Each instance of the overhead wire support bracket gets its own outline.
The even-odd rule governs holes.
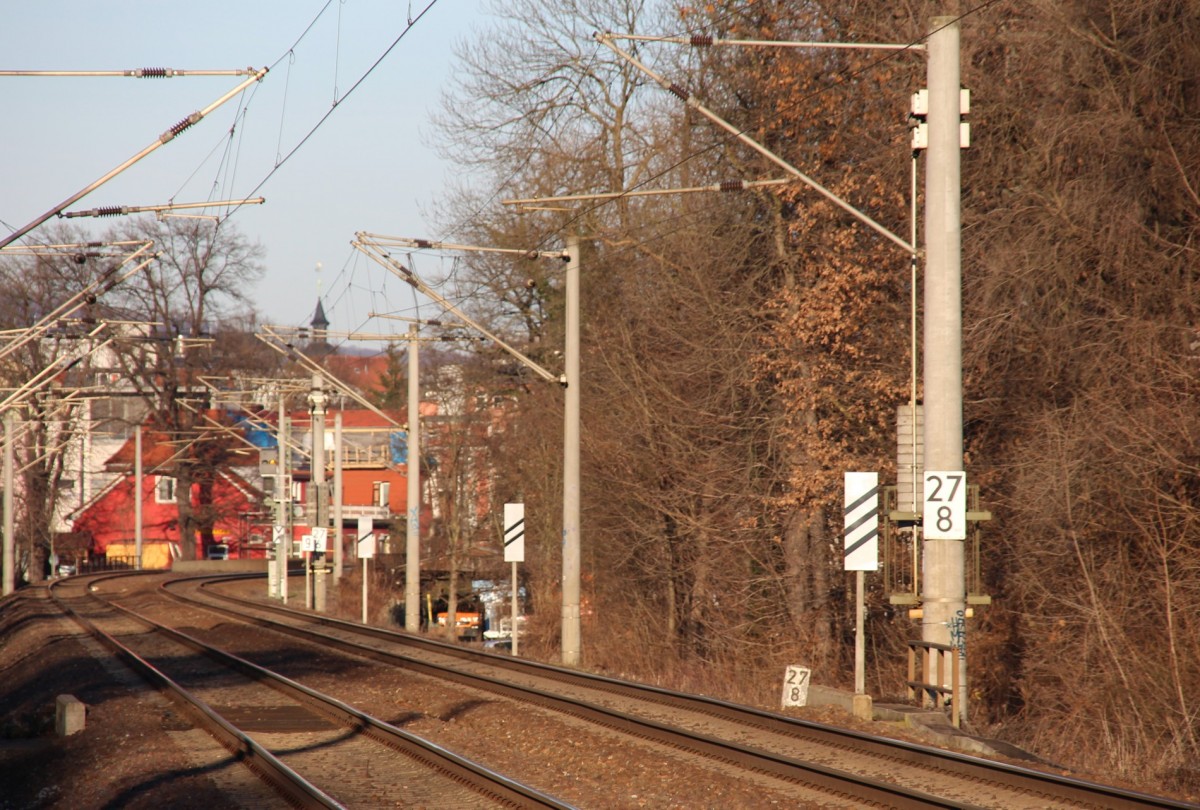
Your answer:
[[[251,75],[257,72],[253,67],[238,69],[186,70],[158,67],[145,67],[135,69],[117,70],[0,70],[0,77],[115,77],[152,79],[157,78],[187,77],[240,76]]]
[[[919,254],[918,248],[810,177],[775,153],[748,136],[744,130],[738,128],[705,106],[685,89],[678,85],[670,82],[644,65],[636,58],[615,45],[611,34],[596,32],[594,38],[673,95],[745,144],[776,164],[861,222],[904,249],[910,255]]]
[[[59,216],[64,218],[117,216],[151,212],[160,214],[171,211],[199,209],[226,206],[258,205],[266,203],[264,196],[255,198],[189,203],[171,203],[141,206],[110,206],[60,213]]]
[[[634,197],[670,195],[691,193],[734,192],[749,189],[792,184],[798,181],[788,178],[746,181],[738,179],[702,186],[668,189],[637,189],[621,192],[608,192],[519,199],[502,200],[501,204],[523,207],[553,202],[582,202]]]
[[[542,366],[464,313],[455,305],[419,278],[413,271],[391,256],[385,247],[392,246],[421,249],[461,250],[518,255],[528,259],[543,258],[557,258],[567,261],[569,257],[566,251],[544,251],[481,247],[385,236],[360,231],[352,243],[353,247],[433,300],[461,321],[490,339],[524,365],[549,382],[565,384],[564,375],[557,375]]]
[[[382,246],[426,250],[438,250],[493,253],[515,255],[528,259],[543,258],[556,258],[566,262],[569,258],[568,253],[564,250],[549,251],[491,247],[451,243],[416,238],[396,237],[365,232],[359,232],[356,236]]]
[[[313,337],[317,334],[322,337],[344,340],[352,340],[382,342],[388,342],[407,341],[412,339],[404,335],[391,332],[378,332],[322,330],[314,330],[309,327],[298,327],[274,325],[268,325],[263,328],[269,330],[272,336],[281,340],[286,338],[302,340]],[[425,342],[438,342],[441,338],[421,338]],[[429,321],[417,321],[422,324]],[[376,317],[373,312],[369,317]]]
[[[605,35],[614,40],[657,42],[689,45],[696,48],[703,47],[718,47],[722,46],[811,49],[922,51],[926,50],[925,43],[845,43],[821,41],[797,41],[724,39],[702,34],[683,37],[624,34],[616,34],[609,32]]]
[[[432,326],[446,328],[453,327],[457,329],[457,325],[448,324],[436,319],[422,319],[386,313],[369,312],[367,317],[405,322],[422,326]],[[475,340],[484,341],[490,339],[482,335],[475,336],[444,333],[443,334],[427,338],[420,338],[418,342],[454,342]],[[404,334],[391,333],[390,342],[411,342],[413,338]],[[371,338],[352,333],[348,339],[355,340],[370,340]]]
[[[268,67],[253,71],[252,75],[203,109],[192,113],[161,134],[157,140],[106,174],[29,223],[0,240],[0,249],[19,239],[92,192],[177,136],[197,123],[210,113],[240,93],[252,84],[262,79],[268,73]]]
[[[124,241],[97,241],[72,243],[11,245],[0,249],[0,255],[5,256],[13,255],[32,256],[62,256],[67,252],[80,263],[87,258],[103,258],[109,256],[104,250],[110,248],[121,248],[146,245],[146,240],[126,240]],[[118,251],[117,255],[124,251]]]

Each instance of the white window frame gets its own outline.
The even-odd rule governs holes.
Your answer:
[[[176,494],[177,480],[172,476],[161,476],[156,476],[154,495],[155,495],[155,503],[162,504],[171,504],[176,503]]]

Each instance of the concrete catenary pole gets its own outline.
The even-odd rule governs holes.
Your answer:
[[[278,524],[283,527],[284,537],[278,556],[280,593],[283,604],[287,605],[289,598],[288,567],[291,555],[292,535],[291,494],[287,479],[289,464],[286,394],[281,392],[279,402],[278,449],[278,465],[276,483],[276,503]]]
[[[418,632],[420,627],[420,567],[419,552],[420,482],[419,379],[418,324],[410,324],[408,330],[408,402],[406,511],[405,602],[405,629],[409,632]]]
[[[323,376],[313,373],[310,394],[311,417],[311,480],[313,492],[311,527],[328,529],[328,505],[325,460],[325,427],[326,399]],[[320,613],[326,610],[327,581],[326,552],[315,552],[313,566],[313,608]]]
[[[343,516],[343,502],[344,498],[343,487],[343,438],[342,434],[343,420],[340,409],[334,416],[334,470],[332,511],[333,511],[334,577],[335,584],[341,579],[344,560]]]
[[[13,491],[14,485],[13,460],[15,436],[14,431],[14,420],[12,411],[8,411],[3,416],[4,439],[3,462],[3,520],[2,587],[2,595],[7,596],[15,591],[15,546],[13,504]]]
[[[934,17],[928,42],[928,141],[926,179],[926,272],[924,296],[924,446],[926,470],[963,470],[961,266],[960,85],[959,28],[955,17]],[[925,540],[923,548],[922,576],[923,636],[924,641],[951,644],[951,624],[965,615],[964,542],[960,540]],[[966,685],[967,672],[965,652],[960,663],[960,685]],[[960,712],[965,716],[965,698]]]
[[[580,467],[580,327],[579,319],[580,285],[580,245],[578,236],[570,235],[567,239],[568,263],[566,273],[565,408],[564,419],[564,481],[562,535],[562,663],[567,666],[579,666],[581,650],[581,608]]]
[[[144,533],[143,524],[144,477],[143,458],[143,433],[142,424],[135,426],[134,467],[135,471],[134,480],[134,526],[135,548],[135,568],[141,571],[142,563]]]

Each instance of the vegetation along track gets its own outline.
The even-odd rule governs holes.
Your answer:
[[[450,803],[456,807],[570,807],[334,699],[167,626],[97,593],[108,580],[127,578],[128,574],[57,582],[51,595],[80,625],[156,687],[168,693],[205,730],[274,789],[289,805],[307,807],[365,807],[399,802],[405,806]]]
[[[218,580],[173,580],[164,588],[176,598],[213,607],[214,601],[235,606],[234,617],[389,664],[526,703],[531,703],[618,731],[800,784],[884,806],[961,807],[975,803],[992,808],[1073,807],[1120,808],[1187,807],[1179,802],[1040,771],[799,720],[720,701],[470,649],[433,640],[286,608],[261,600],[241,598],[221,591]]]

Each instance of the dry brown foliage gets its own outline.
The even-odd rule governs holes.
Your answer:
[[[984,574],[996,602],[969,626],[975,720],[1051,756],[1154,787],[1195,787],[1200,674],[1197,363],[1197,217],[1200,201],[1200,9],[1182,0],[1045,0],[968,3],[764,2],[688,5],[675,24],[718,35],[916,42],[936,14],[962,12],[963,79],[973,92],[973,145],[963,159],[966,468],[996,519],[985,529]],[[848,675],[852,625],[837,524],[841,472],[852,468],[894,472],[894,406],[909,397],[908,262],[892,245],[798,186],[781,194],[621,203],[574,217],[592,241],[584,266],[584,446],[585,660],[618,672],[774,672],[781,663],[810,663],[827,682]],[[920,58],[715,50],[654,62],[735,124],[898,233],[907,234],[907,95],[925,83]],[[500,176],[548,189],[567,176],[626,186],[658,170],[662,186],[776,175],[778,170],[681,111],[635,90],[594,117],[596,145],[566,174],[562,142],[554,160],[514,151]],[[532,575],[546,641],[555,627],[557,473],[538,468],[529,487],[551,515],[538,530]],[[903,665],[897,642],[913,632],[906,619],[891,615],[873,584],[869,672],[877,694],[894,694]],[[560,423],[543,401],[515,431],[532,461],[556,471]],[[509,87],[544,88],[562,64],[520,75]],[[544,335],[551,335],[560,312],[551,277],[546,285]],[[588,127],[574,126],[567,148],[588,140]],[[578,93],[574,114],[599,101]],[[548,122],[544,96],[529,101]],[[614,158],[615,132],[629,149]]]

